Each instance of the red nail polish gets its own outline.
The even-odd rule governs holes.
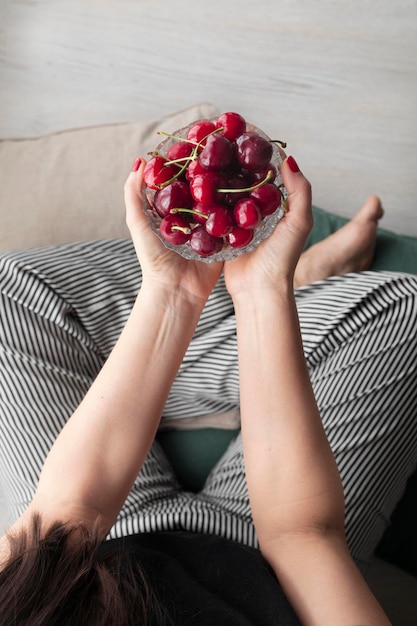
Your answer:
[[[142,157],[137,157],[132,167],[132,172],[137,172],[140,167],[142,159],[140,158]]]
[[[295,160],[292,156],[290,156],[287,158],[287,162],[290,169],[293,173],[296,173],[300,171],[298,166]]]

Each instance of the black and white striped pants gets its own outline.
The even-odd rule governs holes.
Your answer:
[[[363,561],[371,556],[417,462],[417,277],[396,273],[365,272],[332,278],[297,290],[296,296],[308,368],[327,434],[337,461],[345,489],[347,534],[352,554]],[[130,241],[118,240],[76,244],[4,254],[1,259],[1,320],[0,477],[14,518],[21,514],[33,496],[42,464],[55,438],[88,389],[121,332],[141,283],[140,269]],[[112,537],[138,532],[180,529],[199,532],[215,533],[251,545],[256,544],[244,477],[241,441],[238,435],[211,473],[199,494],[183,492],[161,448],[155,443],[111,532]],[[164,417],[178,419],[224,412],[239,406],[237,351],[233,306],[222,281],[210,297],[176,379],[164,411]]]

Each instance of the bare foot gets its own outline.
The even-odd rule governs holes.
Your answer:
[[[378,223],[383,214],[383,210],[379,198],[371,195],[352,220],[328,237],[307,249],[301,256],[295,272],[294,286],[298,287],[336,275],[340,275],[351,272],[362,271],[368,269],[373,259],[375,248]]]

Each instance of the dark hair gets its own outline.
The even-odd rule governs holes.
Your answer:
[[[45,533],[41,533],[41,517],[35,514],[28,529],[24,529],[15,535],[8,534],[10,556],[0,573],[0,626],[73,626],[78,623],[90,626],[138,626],[142,624],[167,624],[171,622],[140,566],[130,559],[124,559],[120,552],[100,553],[101,540],[97,531],[91,533],[82,527],[72,527],[60,522],[53,524]]]

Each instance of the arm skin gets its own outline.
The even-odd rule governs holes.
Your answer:
[[[125,185],[127,221],[142,269],[142,285],[126,325],[108,359],[82,402],[64,427],[50,451],[43,467],[35,496],[25,513],[12,527],[11,533],[26,525],[34,512],[41,512],[45,527],[58,520],[72,524],[82,523],[87,528],[98,527],[104,538],[116,518],[143,463],[154,439],[168,394],[196,326],[205,303],[222,270],[223,263],[204,264],[187,261],[174,252],[167,250],[151,231],[142,209],[141,195],[142,177],[145,160],[138,171],[132,171]],[[0,549],[6,545],[4,538]]]
[[[385,626],[389,621],[367,586],[349,553],[344,534],[344,498],[339,474],[324,431],[313,393],[304,357],[293,290],[293,272],[311,223],[310,186],[300,172],[292,172],[286,160],[281,171],[289,193],[289,212],[276,228],[272,236],[252,253],[225,264],[225,280],[235,306],[237,325],[241,398],[241,420],[245,468],[253,517],[262,552],[274,570],[286,594],[303,624],[322,626]]]
[[[45,462],[31,509],[42,511],[44,520],[46,513],[53,520],[64,513],[64,518],[85,523],[99,521],[104,533],[110,528],[122,506],[153,442],[168,393],[200,315],[200,307],[192,305],[177,295],[161,293],[144,285],[137,298],[127,323],[113,351],[84,399],[58,437]]]
[[[303,624],[383,626],[389,623],[355,567],[346,546],[343,527],[343,496],[336,466],[322,428],[304,360],[292,287],[295,267],[312,223],[310,186],[301,174],[292,172],[286,160],[281,171],[289,194],[289,210],[270,238],[255,251],[225,264],[225,279],[236,309],[241,385],[242,432],[249,494],[261,550],[272,566]],[[114,521],[151,446],[168,393],[205,303],[222,270],[222,263],[193,263],[166,249],[150,230],[141,205],[143,161],[139,171],[131,173],[125,187],[127,221],[143,271],[143,284],[128,321],[114,349],[88,393],[57,439],[46,460],[35,496],[27,510],[11,529],[12,533],[26,525],[31,514],[39,510],[46,525],[58,520],[93,528],[98,523],[104,537]],[[0,541],[0,555],[7,557],[7,540]]]

